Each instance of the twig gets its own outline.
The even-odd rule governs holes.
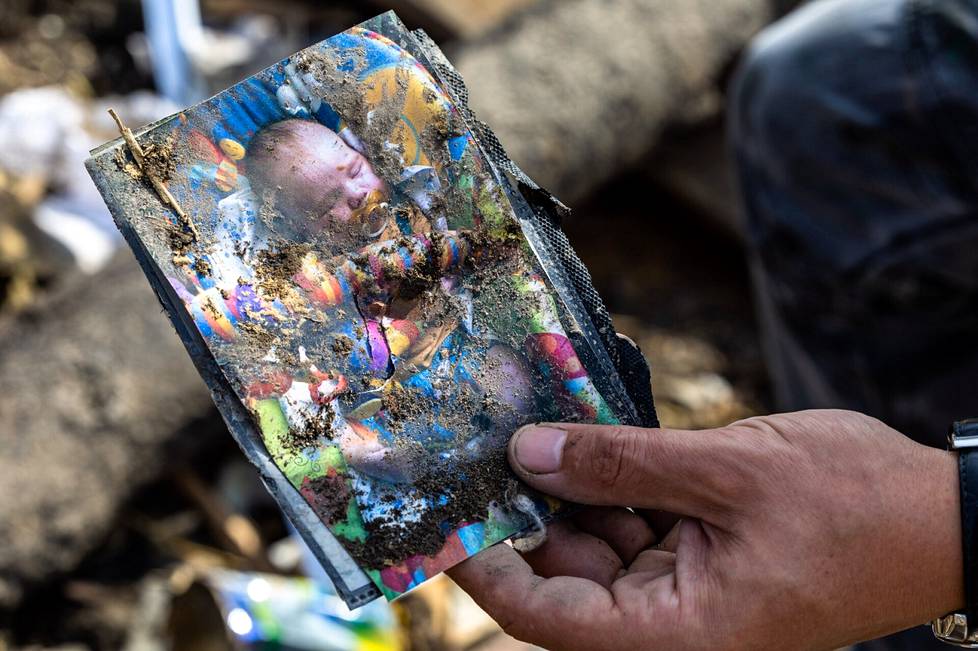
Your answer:
[[[171,207],[197,240],[200,236],[198,230],[190,218],[183,210],[162,181],[157,176],[150,166],[145,164],[145,154],[143,149],[136,139],[132,131],[123,123],[121,119],[113,109],[109,107],[108,112],[116,123],[121,135],[127,144],[134,158],[142,173],[148,178],[163,202]]]

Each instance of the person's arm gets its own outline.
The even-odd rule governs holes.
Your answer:
[[[846,411],[811,411],[747,419],[722,429],[695,431],[564,424],[529,426],[517,432],[510,444],[510,462],[523,480],[548,494],[604,508],[586,510],[572,520],[550,525],[547,543],[524,557],[506,545],[497,545],[450,571],[451,576],[514,636],[550,649],[830,649],[923,623],[964,605],[958,471],[955,455],[918,445],[875,419]],[[672,520],[668,514],[682,514],[679,524],[657,537],[654,524]]]

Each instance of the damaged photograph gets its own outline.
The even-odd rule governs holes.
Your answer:
[[[231,427],[251,436],[319,522],[383,594],[391,599],[492,544],[539,529],[562,505],[519,484],[505,463],[508,438],[523,424],[549,421],[622,422],[622,400],[598,380],[594,362],[604,351],[589,349],[580,324],[521,223],[504,178],[493,166],[456,102],[429,65],[412,52],[410,34],[391,16],[356,27],[294,55],[201,104],[136,133],[143,153],[137,158],[122,139],[96,153],[88,165],[118,223],[154,284],[174,324],[186,323],[203,345],[191,349],[192,357],[208,357],[247,419],[226,418]],[[304,530],[311,547],[323,542]]]

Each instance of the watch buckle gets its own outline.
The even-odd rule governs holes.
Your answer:
[[[967,616],[963,613],[950,613],[931,622],[932,631],[935,637],[945,643],[963,648],[978,648],[978,632],[969,632]]]
[[[969,419],[955,422],[948,433],[948,446],[950,450],[957,450],[973,448],[978,448],[978,419]]]

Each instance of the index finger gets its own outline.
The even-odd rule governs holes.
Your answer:
[[[551,649],[574,648],[602,648],[623,634],[622,615],[609,591],[595,582],[582,578],[562,576],[546,579],[536,575],[519,553],[504,544],[497,544],[449,570],[447,574],[466,592],[510,635],[524,641]]]

